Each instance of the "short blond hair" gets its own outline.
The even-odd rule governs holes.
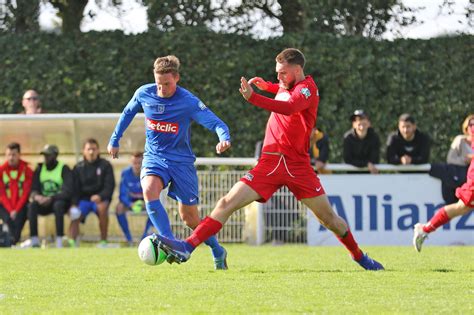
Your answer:
[[[462,125],[462,128],[463,134],[468,135],[468,128],[470,120],[474,119],[474,114],[471,114],[467,116],[464,121]]]
[[[172,55],[167,55],[169,56],[161,57],[157,58],[154,63],[154,72],[158,74],[165,74],[170,73],[175,74],[179,74],[180,61],[179,60],[176,56]]]

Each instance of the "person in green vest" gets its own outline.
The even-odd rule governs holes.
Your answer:
[[[30,203],[28,209],[28,217],[30,228],[30,240],[22,243],[22,247],[39,247],[40,244],[38,236],[38,215],[45,215],[54,214],[55,218],[56,232],[56,247],[62,247],[64,234],[64,216],[70,207],[73,185],[72,173],[70,168],[62,162],[57,160],[59,153],[58,146],[49,144],[44,147],[40,153],[44,156],[44,163],[39,163],[35,171],[33,178],[32,188],[30,196]]]

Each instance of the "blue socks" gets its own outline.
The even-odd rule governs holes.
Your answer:
[[[223,254],[223,249],[220,245],[217,240],[217,237],[214,235],[209,238],[204,243],[210,247],[211,247],[213,257],[216,258],[218,258],[222,256]],[[189,245],[192,247],[190,244]]]
[[[162,205],[159,199],[147,202],[146,203],[146,208],[149,218],[157,230],[159,234],[171,239],[174,239],[174,236],[172,232],[167,212]]]
[[[127,241],[127,242],[131,242],[132,241],[132,237],[129,229],[128,222],[126,215],[126,213],[121,213],[123,214],[116,214],[117,219],[120,226],[124,234]]]

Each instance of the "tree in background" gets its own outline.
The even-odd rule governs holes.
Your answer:
[[[39,31],[39,24],[38,20],[39,14],[39,0],[0,0],[0,31],[3,31],[17,33],[21,33],[35,31]]]
[[[140,0],[147,8],[148,24],[149,28],[156,28],[163,31],[169,31],[184,26],[209,26],[216,17],[217,8],[212,6],[211,0]]]
[[[225,31],[230,31],[234,30],[240,33],[249,33],[256,23],[267,17],[275,21],[272,31],[283,33],[302,33],[313,32],[352,36],[361,36],[373,38],[377,38],[387,30],[389,21],[393,21],[395,25],[404,26],[409,25],[415,22],[414,13],[421,8],[409,8],[404,6],[401,0],[355,0],[351,1],[339,0],[242,0],[240,4],[236,5],[227,0],[220,0],[222,9],[220,19],[221,28]]]

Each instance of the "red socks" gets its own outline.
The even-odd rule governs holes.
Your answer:
[[[347,249],[351,254],[352,258],[357,261],[359,261],[362,259],[363,253],[360,249],[352,234],[350,230],[347,230],[347,231],[344,236],[341,237],[336,235],[336,236],[339,240]]]
[[[213,235],[217,234],[223,225],[218,221],[210,217],[206,217],[196,228],[193,232],[185,241],[191,245],[191,246],[196,247],[203,242]]]
[[[423,227],[423,231],[427,233],[433,232],[434,231],[439,227],[445,224],[450,221],[450,219],[447,214],[444,207],[443,207],[438,211],[437,211],[430,221],[427,222]]]

